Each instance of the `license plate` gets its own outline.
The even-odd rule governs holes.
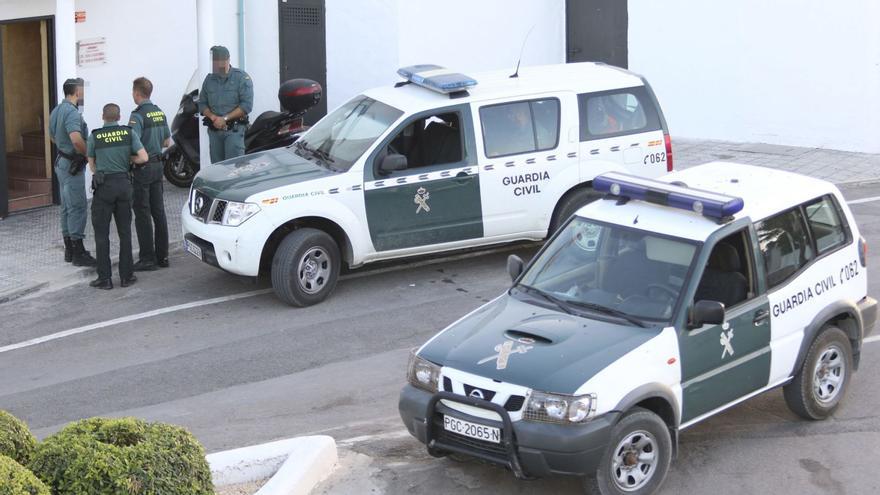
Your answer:
[[[475,439],[493,443],[500,443],[501,439],[501,430],[499,428],[476,424],[453,417],[444,415],[444,430]]]
[[[185,241],[185,247],[186,251],[193,255],[201,260],[202,258],[202,252],[201,247],[189,241]]]

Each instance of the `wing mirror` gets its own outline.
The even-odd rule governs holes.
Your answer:
[[[524,262],[519,256],[515,255],[510,255],[507,260],[507,271],[510,276],[512,281],[515,281],[522,273],[524,269]]]
[[[393,153],[385,156],[380,163],[379,172],[385,175],[392,173],[390,172],[405,170],[408,166],[408,161],[406,156],[399,154],[393,154]]]
[[[690,311],[688,328],[692,329],[699,328],[706,324],[723,324],[725,320],[725,307],[723,303],[716,301],[702,300],[695,303]]]

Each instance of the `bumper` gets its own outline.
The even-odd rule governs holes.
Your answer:
[[[582,425],[561,425],[524,421],[511,422],[506,411],[500,406],[484,401],[446,393],[431,394],[407,384],[400,393],[399,412],[406,427],[413,436],[426,445],[431,455],[439,456],[448,453],[460,453],[473,456],[493,463],[507,466],[520,478],[545,477],[556,474],[583,476],[594,475],[609,441],[612,428],[618,417],[618,413],[609,413]],[[442,417],[446,414],[478,424],[502,428],[502,444],[496,444],[470,439],[443,430]],[[492,410],[502,417],[502,422],[493,421],[468,415],[444,406],[440,399],[449,400]]]
[[[859,300],[858,308],[860,312],[862,324],[863,325],[862,332],[863,338],[871,334],[874,328],[877,319],[878,311],[878,301],[871,297],[866,297],[860,301]]]
[[[265,242],[274,230],[274,226],[269,223],[259,214],[255,215],[242,225],[237,227],[222,226],[217,224],[206,224],[193,217],[185,205],[181,215],[181,223],[184,239],[197,245],[202,249],[202,261],[234,274],[246,276],[258,276],[262,253]]]

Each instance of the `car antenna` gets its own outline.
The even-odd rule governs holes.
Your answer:
[[[520,54],[517,63],[515,71],[509,78],[519,78],[519,71],[521,62],[525,47],[530,36],[532,32],[537,25],[537,23],[534,23],[528,32],[524,40],[522,45]]]

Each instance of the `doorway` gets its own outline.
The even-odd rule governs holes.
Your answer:
[[[52,77],[50,61],[52,52],[50,41],[52,28],[50,19],[11,21],[0,24],[0,131],[0,218],[14,212],[53,204],[53,180],[50,142],[45,132],[51,104],[50,93]]]
[[[305,123],[311,125],[327,114],[327,102],[326,70],[327,64],[325,30],[326,13],[324,0],[279,0],[280,73],[282,82],[295,78],[307,78],[320,83],[324,93],[320,103],[306,113],[304,117]]]
[[[628,13],[627,0],[567,0],[566,5],[567,62],[602,62],[622,68],[628,68]]]

